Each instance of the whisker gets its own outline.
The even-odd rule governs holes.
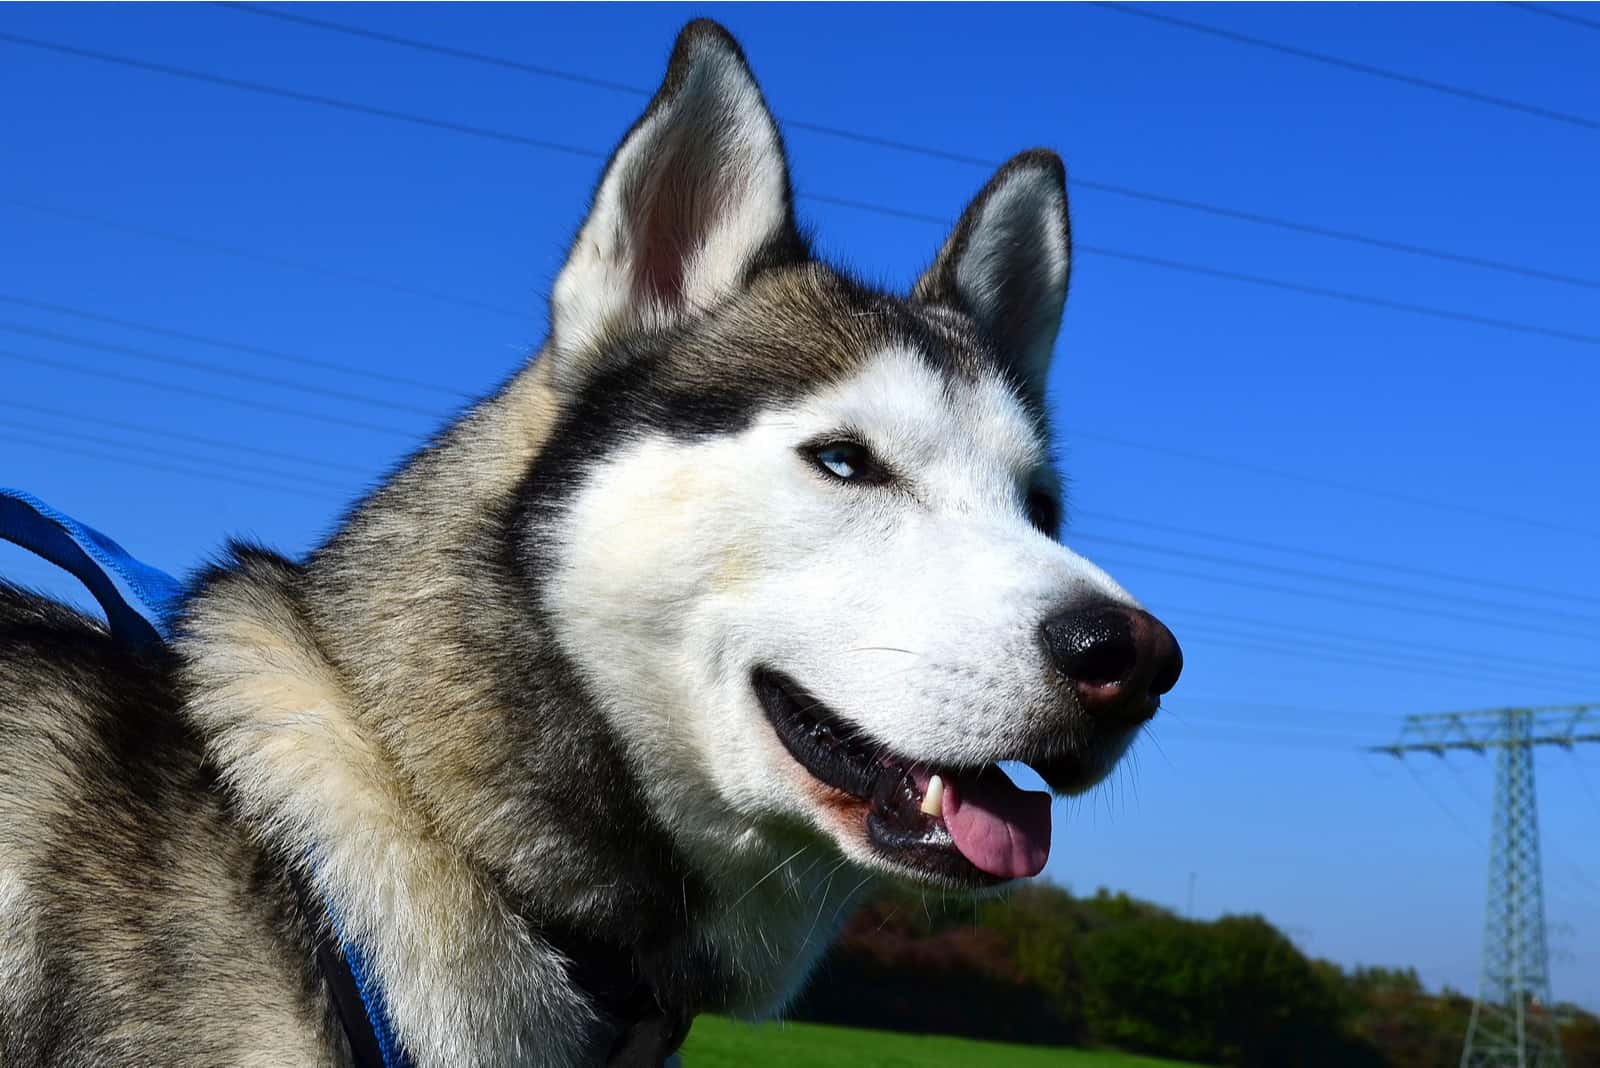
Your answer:
[[[837,921],[841,912],[851,901],[857,892],[869,882],[874,876],[869,872],[848,892],[844,896],[830,918],[830,926]]]
[[[1165,752],[1164,748],[1161,744],[1148,722],[1140,727],[1140,732],[1142,736],[1149,739],[1166,762],[1170,770],[1176,770],[1169,756]]]
[[[737,899],[729,907],[729,912],[734,909],[760,886],[798,856],[807,848],[802,846],[796,851],[773,867],[770,871],[755,882]]]
[[[827,874],[823,892],[818,898],[818,904],[816,913],[803,941],[802,946],[808,945],[820,919],[821,912],[830,896],[834,875],[848,862],[848,858],[841,858]]]

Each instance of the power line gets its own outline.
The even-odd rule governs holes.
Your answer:
[[[210,5],[234,12],[251,14],[367,39],[524,73],[638,97],[650,97],[654,92],[649,87],[586,75],[561,69],[425,41],[385,32],[248,3],[222,2]]]
[[[1075,173],[1071,181],[1074,187],[1251,224],[1545,281],[1600,290],[1600,280],[1408,243],[1362,233],[1137,188],[1120,183],[1092,180]],[[247,3],[217,2],[213,5],[235,12],[254,15],[516,72],[644,98],[653,94],[650,88],[457,47],[447,46],[387,32]],[[1004,161],[789,117],[780,119],[786,127],[854,143],[986,170],[999,167]]]
[[[136,424],[112,418],[89,417],[62,409],[2,400],[0,406],[57,419],[66,419],[101,428],[109,427],[153,438],[189,442],[213,448],[312,465],[367,476],[369,470],[296,454],[256,448],[243,444]],[[1412,640],[1403,642],[1299,625],[1288,626],[1272,621],[1193,609],[1168,609],[1169,614],[1201,618],[1272,631],[1276,636],[1287,632],[1296,636],[1295,647],[1304,647],[1303,634],[1350,643],[1381,643],[1385,649],[1418,649],[1479,664],[1491,659],[1491,654],[1480,651],[1430,645]],[[1535,668],[1589,674],[1584,668],[1558,662],[1493,654],[1494,659],[1505,662],[1519,662]],[[320,484],[336,490],[345,488],[343,483],[308,478],[300,473],[257,466],[249,469],[259,474]],[[72,436],[124,448],[127,443],[80,432]],[[12,423],[42,433],[60,432],[47,426]],[[1417,657],[1413,654],[1400,654],[1413,664],[1423,659],[1439,660],[1438,656]],[[1182,552],[1159,546],[1149,546],[1154,551]],[[158,453],[163,451],[142,444],[138,448]],[[193,459],[185,454],[165,453],[179,459]],[[1309,575],[1338,582],[1338,576]],[[231,461],[230,466],[244,470],[248,467]],[[1421,596],[1432,596],[1428,591],[1415,591]]]
[[[1600,532],[1452,502],[1447,502],[1230,459],[1077,429],[1072,436],[1125,448],[1135,449],[1209,465],[1412,505],[1553,532],[1600,539]],[[1465,581],[1478,585],[1557,598],[1595,603],[1599,599],[1571,593],[1543,590],[1508,584],[1486,577],[1467,578],[1401,565],[1362,560],[1306,550],[1294,550],[1325,559],[1362,566],[1399,571],[1451,581]],[[192,339],[198,342],[247,351],[261,351],[257,347],[184,333],[68,309],[62,305],[37,302],[37,306],[138,329]],[[187,242],[185,238],[125,226],[112,221],[62,212],[64,217],[148,236]],[[1252,547],[1278,549],[1282,547],[1252,540],[1145,524],[1149,526]],[[258,259],[299,270],[318,271],[312,266],[256,256],[246,250],[226,250],[203,243],[196,243],[213,251],[224,251],[248,259]],[[472,394],[434,386],[428,387],[466,399]],[[385,287],[401,292],[416,292],[406,287],[384,283]],[[347,276],[334,272],[317,272],[362,281],[364,276]],[[1107,514],[1099,513],[1101,519],[1114,519]],[[1089,512],[1077,512],[1083,515],[1095,515]],[[921,221],[931,217],[917,216]]]
[[[1345,587],[1410,597],[1422,597],[1436,601],[1512,612],[1523,611],[1520,607],[1489,599],[1428,590],[1376,581],[1192,550],[1177,549],[1136,540],[1081,533],[1076,535],[1076,540],[1153,553],[1201,562],[1314,581],[1336,583]],[[1600,635],[1600,617],[1543,609],[1541,617],[1561,619],[1597,628]]]
[[[127,440],[96,433],[75,430],[65,433],[61,428],[9,419],[4,425],[7,429],[24,431],[49,437],[62,437],[72,442],[106,446],[116,450],[136,449],[139,456],[164,457],[184,463],[194,463],[197,458],[183,452],[141,442],[131,443]],[[351,487],[331,480],[303,474],[288,475],[280,470],[240,461],[228,461],[225,470],[253,477],[264,476],[268,478],[292,477],[297,485],[326,488],[341,493],[347,493]],[[203,458],[198,458],[203,463],[216,463]]]
[[[1600,537],[1600,533],[1456,503],[1439,501],[1205,454],[1076,429],[1073,437],[1291,481],[1497,521],[1587,537]],[[1511,592],[1589,603],[1600,603],[1600,598],[1501,582],[1485,576],[1461,576],[1433,570],[1315,551],[1268,542],[1138,520],[1106,513],[1074,509],[1076,515],[1272,551],[1291,552],[1333,562],[1505,590]],[[116,325],[248,353],[266,353],[290,359],[299,358],[239,342],[137,323],[59,304],[0,294],[0,300]],[[471,398],[471,393],[411,380],[404,381],[453,398]],[[354,375],[367,373],[353,368],[341,368]]]
[[[1339,576],[1298,569],[1283,568],[1209,554],[1198,553],[1164,546],[1112,538],[1097,538],[1086,536],[1086,540],[1098,540],[1140,550],[1191,558],[1233,566],[1252,567],[1319,581],[1346,582],[1350,581]],[[1495,603],[1475,599],[1453,598],[1449,595],[1431,591],[1392,586],[1388,584],[1365,584],[1382,592],[1395,592],[1410,596],[1449,600],[1463,600],[1469,603],[1489,604],[1494,607],[1503,607]],[[231,448],[250,452],[249,447],[195,436],[166,432],[163,436],[193,441],[215,447]],[[57,409],[11,403],[0,402],[17,409],[30,410],[56,418],[76,418],[73,414]],[[1477,660],[1486,655],[1475,651],[1443,649],[1444,653]],[[135,424],[120,423],[122,427],[148,435],[157,435],[161,433]],[[1324,636],[1342,640],[1362,640],[1362,636],[1345,634],[1337,632],[1324,632]],[[275,458],[288,459],[292,462],[306,462],[308,458],[292,454],[266,453]],[[1545,661],[1535,662],[1538,666],[1564,670],[1579,670],[1566,665]],[[1247,624],[1278,629],[1278,625],[1270,622],[1244,620]],[[292,410],[273,407],[275,411],[315,417],[301,410]],[[266,472],[284,474],[292,479],[297,476],[283,472]],[[230,398],[224,398],[238,403],[238,398]],[[1232,621],[1239,622],[1239,617],[1231,617]],[[111,420],[109,425],[117,425],[117,421]],[[332,465],[348,469],[346,465]],[[141,384],[149,384],[138,379]],[[1274,547],[1286,552],[1282,547]]]
[[[194,343],[240,352],[246,354],[364,379],[414,388],[462,399],[473,399],[471,394],[438,384],[339,363],[302,356],[273,349],[124,319],[76,307],[0,292],[0,301],[33,309]]]
[[[1263,640],[1260,636],[1199,627],[1187,627],[1184,642],[1193,645],[1220,645],[1319,663],[1343,664],[1400,673],[1412,676],[1424,675],[1430,679],[1445,678],[1474,683],[1492,683],[1536,688],[1564,694],[1572,692],[1578,684],[1565,680],[1534,679],[1522,673],[1497,673],[1489,670],[1461,671],[1458,665],[1447,665],[1406,654],[1388,657],[1320,642],[1296,641],[1292,643]]]
[[[1331,649],[1344,659],[1353,659],[1349,656],[1353,652],[1359,656],[1366,653],[1366,661],[1369,664],[1376,664],[1376,660],[1371,659],[1371,654],[1365,651],[1354,651],[1348,648],[1338,648],[1338,646],[1331,646],[1327,643],[1323,643],[1320,647],[1325,651]],[[262,475],[281,475],[298,480],[305,481],[303,476],[285,472],[278,472],[269,468],[254,467],[250,469],[255,473],[262,473]],[[1306,643],[1302,641],[1287,649],[1280,646],[1272,646],[1272,651],[1283,652],[1283,651],[1298,652],[1302,655],[1311,647]],[[1413,656],[1409,657],[1405,657],[1405,667],[1414,668],[1418,664],[1419,660],[1426,659],[1438,660],[1437,657],[1420,657]],[[1256,625],[1256,627],[1267,627],[1277,629],[1277,625],[1266,622],[1258,622],[1258,620],[1245,620],[1246,625]],[[61,416],[62,412],[58,409],[38,408],[34,405],[35,411],[41,411],[52,416]],[[107,438],[97,438],[93,435],[77,435],[84,436],[90,440],[96,440],[118,446],[124,443],[118,443],[118,441],[107,440]],[[1361,640],[1355,636],[1339,635],[1334,632],[1332,636],[1338,640]],[[1261,643],[1261,636],[1257,635],[1245,635],[1252,641],[1256,641],[1256,643]],[[339,483],[328,483],[328,481],[321,481],[331,488],[339,488]],[[150,433],[149,428],[140,427],[136,427],[136,431],[144,433]],[[314,417],[308,412],[293,412],[293,414],[301,414],[301,416]],[[7,405],[13,408],[26,408],[28,407],[13,403]],[[1459,651],[1459,656],[1475,656],[1465,651]],[[48,428],[30,427],[36,430],[44,430],[48,433]],[[1428,592],[1421,592],[1421,596],[1429,596]],[[179,456],[179,459],[190,459],[190,457]],[[178,454],[172,454],[168,451],[168,456],[178,456]],[[1325,655],[1316,659],[1329,659]],[[217,444],[215,440],[211,440],[207,443]],[[195,435],[183,435],[193,439]],[[11,355],[11,353],[0,353],[0,355]],[[237,404],[237,398],[229,398],[229,400],[234,400]],[[294,459],[304,459],[304,457],[294,457]],[[238,448],[238,446],[229,446],[229,448]],[[1459,667],[1459,665],[1450,665],[1450,667]],[[149,446],[141,446],[141,448],[149,448]],[[240,465],[235,464],[234,467],[240,467]],[[165,435],[168,436],[179,436],[177,435]]]
[[[1269,732],[1254,731],[1247,735],[1234,735],[1210,733],[1197,735],[1185,736],[1183,740],[1190,743],[1213,744],[1232,746],[1245,746],[1253,749],[1276,748],[1317,751],[1326,753],[1339,751],[1343,747],[1338,744],[1291,736],[1274,736]],[[1145,734],[1154,741],[1154,734],[1147,725]]]
[[[1522,666],[1590,681],[1600,678],[1600,666],[1517,656],[1498,651],[1491,652],[1418,641],[1414,637],[1397,638],[1356,633],[1296,623],[1289,623],[1179,606],[1163,605],[1163,616],[1178,619],[1192,618],[1213,621],[1271,631],[1274,637],[1308,635],[1339,641],[1379,646],[1384,650],[1417,650],[1477,665],[1490,662]],[[1324,709],[1327,714],[1337,714]]]
[[[232,395],[129,375],[115,370],[84,365],[56,359],[0,349],[0,359],[52,368],[104,380],[116,381],[151,389],[282,415],[414,441],[419,437],[416,433],[392,427],[318,413],[273,403],[242,398]]]
[[[1099,557],[1096,562],[1223,585],[1301,597],[1328,603],[1336,603],[1425,616],[1478,625],[1585,640],[1594,640],[1595,634],[1565,630],[1501,618],[1474,616],[1408,604],[1400,605],[1324,591],[1307,590],[1225,576],[1190,571],[1142,561],[1121,560]]]
[[[1332,650],[1336,661],[1415,671],[1418,658],[1399,654],[1384,660],[1335,646],[1297,641],[1291,645],[1263,642],[1257,635],[1245,635],[1245,641],[1230,641],[1235,645],[1321,660],[1331,659],[1325,655],[1314,655],[1318,649]],[[139,462],[144,466],[185,474],[214,477],[216,472],[184,466],[145,463],[139,458],[150,454],[170,456],[184,461],[193,461],[185,454],[156,449],[140,444],[138,457],[124,453],[110,454],[86,451],[76,445],[76,451],[102,459],[113,459],[119,462]],[[259,475],[293,477],[302,484],[319,485],[339,490],[344,488],[341,484],[264,467],[238,464],[233,462],[228,464],[228,471]],[[89,441],[121,449],[127,447],[127,442],[99,435],[76,433],[70,436],[74,442]],[[276,483],[235,479],[238,484],[282,491],[285,487]],[[23,429],[49,434],[55,431],[50,427],[14,423]],[[1223,632],[1224,639],[1234,639],[1234,635]],[[310,495],[317,499],[327,499],[319,495]],[[1526,676],[1518,676],[1523,682]]]
[[[1424,577],[1504,589],[1511,592],[1591,603],[1600,599],[1574,594],[1503,583],[1477,576],[1461,576],[1402,565],[1319,552],[1262,541],[1194,530],[1104,513],[1078,511],[1078,515],[1240,545],[1321,559],[1343,564],[1411,574]],[[0,293],[0,300],[24,306],[228,349],[321,366],[321,361],[305,361],[292,354],[235,341],[140,323],[58,303]],[[391,376],[373,375],[378,378],[388,378],[454,398],[464,398],[471,395],[444,386]],[[364,377],[368,372],[342,365],[328,365],[348,374]],[[1186,457],[1214,463],[1225,463],[1217,458],[1182,453]],[[1264,472],[1252,465],[1253,471],[1303,479],[1307,476],[1284,472]],[[44,336],[67,340],[66,336],[39,331]],[[437,414],[430,410],[409,409],[433,417]],[[1136,444],[1119,439],[1102,438],[1120,444]],[[1140,448],[1157,448],[1139,443]],[[133,352],[119,347],[114,351]],[[1383,492],[1362,488],[1363,492]],[[1079,434],[1092,439],[1097,435]]]
[[[1189,707],[1193,702],[1187,700],[1170,705],[1163,703],[1158,717],[1145,727],[1147,731],[1159,725],[1170,736],[1183,735],[1186,741],[1191,736],[1189,732],[1204,731],[1197,740],[1235,741],[1246,745],[1262,737],[1273,738],[1286,742],[1297,742],[1324,752],[1336,752],[1348,756],[1352,747],[1357,749],[1357,755],[1370,758],[1361,746],[1361,736],[1345,731],[1297,724],[1240,720],[1221,720],[1206,716],[1193,716]],[[1299,706],[1276,706],[1281,712],[1299,712]],[[1227,706],[1233,703],[1219,700],[1214,703],[1220,706]],[[1243,733],[1231,734],[1215,734],[1217,730]],[[1375,777],[1381,774],[1372,768]]]
[[[1448,663],[1439,658],[1403,653],[1389,655],[1322,642],[1308,642],[1303,639],[1288,643],[1265,640],[1258,634],[1196,630],[1207,643],[1226,645],[1325,662],[1347,663],[1411,673],[1430,664],[1443,665],[1446,670],[1431,669],[1429,674],[1497,681],[1513,681],[1527,686],[1530,680],[1524,671],[1509,675],[1481,669],[1468,675],[1460,673],[1461,665]],[[76,433],[71,436],[72,446],[66,450],[97,458],[201,477],[216,478],[218,472],[194,467],[190,456],[141,444],[134,446],[141,451],[135,457],[123,452],[109,454],[83,449],[81,441],[104,444],[116,449],[125,449],[129,443],[101,435]],[[340,484],[259,466],[232,462],[227,465],[227,479],[241,485],[283,492],[294,492],[320,500],[330,499],[321,495],[305,493],[278,483],[236,478],[237,474],[293,477],[302,485],[321,485],[336,490],[345,488]],[[173,457],[186,462],[182,467],[147,460],[150,454]],[[50,435],[55,428],[25,424],[15,424],[26,430]],[[1549,685],[1571,686],[1571,681],[1553,682]],[[1250,625],[1271,626],[1251,620]]]
[[[192,466],[169,464],[116,453],[108,453],[80,447],[67,442],[43,442],[24,436],[16,436],[0,433],[0,440],[7,440],[14,444],[55,454],[63,452],[103,461],[231,484],[250,489],[265,490],[329,503],[331,499],[324,495],[309,493],[300,488],[255,481]]]
[[[1567,750],[1576,776],[1584,792],[1594,806],[1597,818],[1600,818],[1600,794],[1596,793],[1589,781],[1586,773],[1583,769],[1582,763],[1577,756],[1575,750]]]
[[[286,461],[369,478],[373,473],[369,468],[300,454],[281,451],[174,430],[135,423],[99,414],[88,415],[83,412],[0,399],[0,407],[96,427],[109,427],[133,434],[194,444],[213,449],[235,451],[268,459]],[[278,471],[286,477],[299,478],[298,472]]]
[[[1183,709],[1170,709],[1164,703],[1161,711],[1173,713],[1173,723],[1187,727],[1199,725],[1229,729],[1252,730],[1264,728],[1287,733],[1301,734],[1323,738],[1343,743],[1358,744],[1362,740],[1359,736],[1350,732],[1292,723],[1270,723],[1218,720],[1211,717],[1190,718],[1186,706],[1194,702],[1185,699]],[[1295,706],[1278,706],[1283,711],[1296,711]]]
[[[1587,903],[1591,895],[1600,894],[1600,884],[1588,872],[1585,866],[1578,863],[1561,847],[1558,840],[1550,839],[1544,843],[1558,861],[1565,865],[1565,869],[1553,863],[1549,865],[1546,874],[1557,879]],[[1447,769],[1469,805],[1476,809],[1487,807],[1488,802],[1477,790],[1473,789],[1466,775],[1455,761],[1443,760],[1442,764]],[[1578,768],[1575,748],[1567,750]]]
[[[1373,559],[1315,550],[1265,540],[1235,536],[1093,510],[1073,508],[1073,517],[1131,526],[1256,549],[1301,556],[1346,565],[1492,589],[1538,597],[1600,605],[1600,598],[1576,593],[1503,582],[1483,576],[1452,573]]]
[[[384,400],[368,396],[218,365],[207,361],[167,355],[12,322],[0,321],[0,330],[95,350],[119,354],[145,362],[159,364],[320,397],[434,419],[443,418],[438,410]]]
[[[1441,501],[1330,479],[1088,431],[1074,430],[1070,436],[1211,465],[1434,509],[1444,510],[1491,520],[1586,537],[1600,537],[1600,533],[1456,503]],[[1288,551],[1340,563],[1559,599],[1600,604],[1600,598],[1506,583],[1483,576],[1461,576],[1408,566],[1282,546],[1274,543],[1176,527],[1102,513],[1074,509],[1074,514],[1262,549]],[[131,321],[61,304],[0,293],[0,300],[62,314],[246,353],[264,355],[315,365],[322,363],[263,347]],[[471,399],[473,394],[441,385],[372,373],[372,377],[411,385],[457,399]],[[327,365],[346,373],[365,376],[370,372],[341,365]]]
[[[1415,653],[1386,654],[1368,649],[1303,639],[1274,641],[1255,633],[1225,629],[1185,626],[1183,632],[1186,643],[1198,645],[1219,644],[1271,653],[1276,656],[1322,663],[1336,663],[1385,670],[1413,677],[1425,677],[1430,680],[1447,679],[1477,684],[1489,683],[1525,689],[1531,687],[1563,695],[1586,689],[1591,685],[1566,678],[1531,674],[1519,669],[1470,668],[1457,662]]]
[[[129,324],[124,322],[118,325],[128,325],[132,328],[137,329],[142,328],[135,324]],[[130,462],[126,457],[114,457],[120,462]],[[102,320],[108,322],[117,323],[118,321],[107,318]],[[226,343],[217,342],[213,341],[202,341],[202,343],[209,343],[224,344]],[[200,340],[197,335],[190,335],[191,339]],[[170,336],[183,336],[179,333],[175,332]],[[202,474],[198,477],[215,477]],[[336,365],[329,365],[331,369],[335,369]],[[146,329],[159,330],[159,328],[148,328]],[[1109,250],[1099,250],[1103,253],[1107,252]],[[282,489],[282,487],[266,487],[269,488],[275,488]],[[349,371],[348,373],[361,373],[359,372]],[[250,484],[242,482],[238,484]],[[1115,251],[1110,254],[1116,255]],[[143,466],[150,466],[152,465],[146,464]],[[1159,552],[1164,550],[1155,550]],[[1582,283],[1586,285],[1590,283]],[[239,480],[231,480],[235,482]],[[332,483],[326,483],[330,485]]]
[[[1467,839],[1477,845],[1478,835],[1471,831],[1457,813],[1440,795],[1435,792],[1417,772],[1412,762],[1402,760],[1402,764],[1417,784]]]
[[[606,159],[604,152],[484,127],[451,121],[172,66],[0,31],[0,41],[196,81],[519,146],[554,151],[589,159]],[[1180,261],[1079,242],[1076,249],[1097,255],[1159,268],[1386,310],[1587,345],[1600,346],[1600,336],[1400,301]],[[850,207],[891,217],[949,225],[947,220],[864,201],[807,193],[799,198]]]
[[[1361,580],[1298,568],[1292,568],[1124,539],[1084,534],[1080,538],[1126,548],[1238,567],[1318,581],[1355,585],[1376,591],[1495,608],[1508,608],[1501,602]],[[46,331],[23,331],[65,340],[71,340],[114,351],[139,353],[124,347],[103,345],[81,339],[72,339]],[[1559,613],[1567,618],[1586,623],[1600,621],[1570,613]],[[1279,551],[1290,551],[1283,547],[1272,546]],[[7,328],[6,324],[0,323],[0,328]]]
[[[1167,270],[1395,312],[1587,345],[1600,345],[1600,335],[1565,330],[1538,324],[1481,315],[1293,281],[1130,251],[1074,240],[1073,252],[1088,252],[1096,256]],[[798,198],[948,228],[950,221],[940,216],[878,204],[874,202],[814,193],[799,193]]]
[[[1133,5],[1093,0],[1092,6],[1160,23],[1223,40],[1322,64],[1340,69],[1501,109],[1589,130],[1600,130],[1600,121],[1590,117],[1551,109],[1449,83],[1442,82],[1291,45],[1159,12]]]
[[[1331,637],[1334,643],[1323,641],[1319,647],[1350,653],[1402,659],[1412,665],[1431,663],[1452,668],[1476,668],[1485,664],[1507,664],[1507,668],[1492,667],[1498,678],[1509,676],[1517,680],[1530,678],[1529,668],[1520,666],[1521,658],[1480,655],[1476,660],[1453,652],[1437,652],[1430,644],[1404,641],[1380,643],[1372,639],[1340,632],[1299,625],[1284,625],[1243,617],[1171,608],[1164,608],[1163,618],[1180,622],[1179,630],[1186,638],[1192,626],[1187,620],[1232,622],[1247,629],[1245,633],[1223,630],[1215,632],[1255,640],[1277,641],[1296,647],[1310,638]],[[1560,665],[1550,668],[1535,664],[1530,668],[1541,677],[1566,687],[1594,685],[1594,674],[1572,665]]]
[[[1571,535],[1600,539],[1600,531],[1484,509],[1472,505],[1437,500],[1288,470],[1095,432],[1070,430],[1068,436],[1244,472],[1428,508]]]
[[[1600,280],[1511,263],[1503,260],[1460,253],[1383,237],[1168,195],[1150,193],[1108,183],[1087,180],[1074,175],[1071,182],[1075,186],[1242,222],[1464,266],[1488,270],[1535,280],[1600,291]]]
[[[1215,744],[1256,748],[1282,748],[1331,753],[1348,752],[1347,745],[1337,741],[1288,732],[1279,732],[1270,727],[1252,726],[1243,733],[1222,732],[1203,726],[1197,729],[1194,723],[1184,723],[1176,719],[1158,720],[1144,727],[1144,734],[1157,744],[1156,725],[1161,727],[1161,738],[1168,740],[1180,740],[1185,743]]]
[[[1327,287],[1312,285],[1261,275],[1075,241],[1073,252],[1088,252],[1096,256],[1179,272],[1401,313],[1587,345],[1600,345],[1600,336],[1525,322],[1481,315]],[[933,214],[895,208],[868,201],[813,193],[799,193],[798,198],[948,228],[950,221]]]
[[[86,225],[285,269],[338,280],[415,297],[419,297],[476,311],[485,311],[526,321],[527,311],[488,303],[360,273],[331,269],[324,266],[154,228],[21,200],[2,198],[0,203],[45,215],[49,215]]]
[[[592,149],[445,119],[441,119],[304,91],[221,75],[0,31],[0,40],[48,51],[282,99],[449,132],[589,159],[606,159],[606,154]]]
[[[1486,512],[1477,508],[1462,507],[1462,505],[1447,505],[1429,500],[1425,500],[1385,491],[1375,491],[1369,488],[1356,488],[1343,483],[1333,483],[1329,480],[1315,480],[1309,476],[1299,475],[1290,475],[1290,473],[1278,472],[1248,465],[1254,472],[1263,473],[1269,473],[1276,476],[1292,476],[1302,481],[1311,481],[1318,484],[1333,484],[1334,488],[1345,489],[1360,492],[1368,492],[1393,499],[1410,500],[1411,504],[1423,504],[1429,507],[1444,507],[1461,512],[1467,512],[1501,520],[1519,521],[1523,523],[1548,529],[1557,529],[1564,532],[1581,532],[1587,536],[1595,536],[1594,532],[1586,531],[1576,531],[1572,528],[1567,528],[1556,524],[1542,523],[1538,521],[1524,520],[1510,516],[1505,516],[1500,513]],[[1219,460],[1214,457],[1202,457],[1207,462],[1213,462],[1213,464],[1232,465],[1236,467],[1243,467],[1243,465],[1231,464],[1225,460]],[[915,216],[909,213],[899,213],[895,210],[893,214],[901,214],[901,216],[919,217],[925,221],[934,221],[929,216]],[[861,206],[865,208],[879,209],[883,206],[865,205],[853,202],[853,206]],[[1192,459],[1203,459],[1193,454],[1186,454]],[[1154,448],[1154,446],[1146,446],[1139,442],[1139,448]],[[1116,249],[1101,249],[1101,251],[1109,251],[1114,254]],[[1109,440],[1106,436],[1101,435],[1101,440]],[[1194,267],[1194,265],[1186,265],[1186,267]],[[886,212],[892,209],[885,209]]]
[[[167,431],[114,419],[85,418],[82,414],[60,409],[0,400],[0,406],[59,419],[67,419],[98,427],[109,426],[152,437],[183,441],[295,463],[308,463],[333,469],[366,475],[365,469],[290,453],[258,449],[242,444],[173,431]],[[1147,551],[1247,567],[1257,566],[1252,562],[1189,552],[1167,546],[1113,539],[1087,538]],[[1492,654],[1410,641],[1405,647],[1456,657],[1478,664],[1490,658]],[[1280,623],[1212,612],[1188,610],[1189,615],[1283,632],[1286,628]],[[1287,629],[1297,634],[1311,634],[1346,642],[1373,642],[1368,636],[1295,625]],[[1587,669],[1564,663],[1526,658],[1512,658],[1534,668],[1589,674]],[[1344,577],[1299,569],[1282,569],[1285,573],[1318,581],[1347,582]],[[1449,598],[1433,591],[1377,585],[1377,589],[1425,598]],[[277,470],[261,472],[293,479],[302,477],[292,472]],[[1382,640],[1386,650],[1398,647],[1392,640]],[[1279,546],[1280,551],[1292,551]]]
[[[1330,582],[1382,592],[1488,608],[1518,610],[1497,601],[1357,579],[1304,569],[1284,566],[1100,535],[1078,535],[1083,540],[1125,548],[1322,582]],[[177,360],[123,346],[105,344],[48,331],[42,331],[0,322],[0,328],[69,342],[187,367],[196,366],[195,361]],[[243,375],[209,365],[201,365],[202,369],[218,374],[261,381],[262,376]],[[266,379],[273,384],[293,386],[314,394],[330,395],[328,391],[275,379]],[[1600,624],[1600,620],[1571,613],[1553,613],[1578,622]],[[365,400],[352,395],[333,392],[332,396],[341,399]],[[421,411],[432,417],[433,412]]]
[[[213,5],[230,11],[272,18],[278,20],[517,72],[620,93],[639,98],[649,98],[656,92],[652,87],[597,77],[559,68],[517,60],[478,51],[443,45],[401,35],[270,8],[253,4],[213,0]],[[782,125],[831,137],[976,167],[991,168],[998,166],[998,161],[941,148],[912,143],[810,121],[779,116]]]
[[[1312,285],[1171,259],[1080,243],[1076,246],[1097,255],[1155,267],[1380,309],[1587,345],[1600,346],[1600,335],[1549,327],[1538,324],[1481,315],[1326,287]]]
[[[1600,30],[1600,21],[1575,14],[1543,4],[1526,2],[1516,2],[1512,0],[1505,5],[1535,14],[1595,30]]]
[[[1268,712],[1284,712],[1316,718],[1328,717],[1341,718],[1350,715],[1349,709],[1324,706],[1310,706],[1298,704],[1288,704],[1278,701],[1263,701],[1230,697],[1226,698],[1202,694],[1192,695],[1186,692],[1181,696],[1185,706],[1197,704],[1232,709],[1252,708]]]

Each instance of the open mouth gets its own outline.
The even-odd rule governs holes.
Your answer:
[[[839,718],[785,675],[763,668],[753,673],[754,688],[777,735],[788,752],[815,780],[847,795],[863,809],[867,840],[880,857],[943,881],[977,887],[997,885],[1011,879],[1038,874],[1048,857],[1051,830],[1049,793],[1019,790],[996,764],[963,768],[934,766],[895,754]]]

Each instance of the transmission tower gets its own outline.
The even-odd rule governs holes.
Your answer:
[[[1584,742],[1600,742],[1600,704],[1409,716],[1394,744],[1370,748],[1399,758],[1421,751],[1443,757],[1453,749],[1496,754],[1496,776],[1480,983],[1460,1061],[1461,1068],[1561,1068],[1563,1063],[1550,989],[1535,786],[1533,749],[1544,744],[1569,749]]]

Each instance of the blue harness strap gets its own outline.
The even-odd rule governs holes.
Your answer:
[[[135,647],[161,646],[170,635],[185,588],[177,579],[134,558],[114,540],[23,491],[0,486],[0,539],[13,543],[66,570],[86,586],[104,610],[113,638]],[[339,918],[323,902],[338,946],[326,946],[326,939],[318,938],[318,955],[352,1048],[365,1065],[381,1063],[382,1068],[412,1068],[411,1061],[396,1041],[381,990],[360,950],[345,940]],[[344,991],[351,985],[358,1002]],[[375,1049],[378,1057],[362,1054]]]
[[[181,599],[183,586],[175,578],[134,558],[114,540],[68,516],[24,491],[0,486],[0,538],[9,541],[68,571],[88,588],[102,607],[114,637],[131,645],[160,644],[168,634],[171,621]],[[118,586],[119,579],[131,598]]]

